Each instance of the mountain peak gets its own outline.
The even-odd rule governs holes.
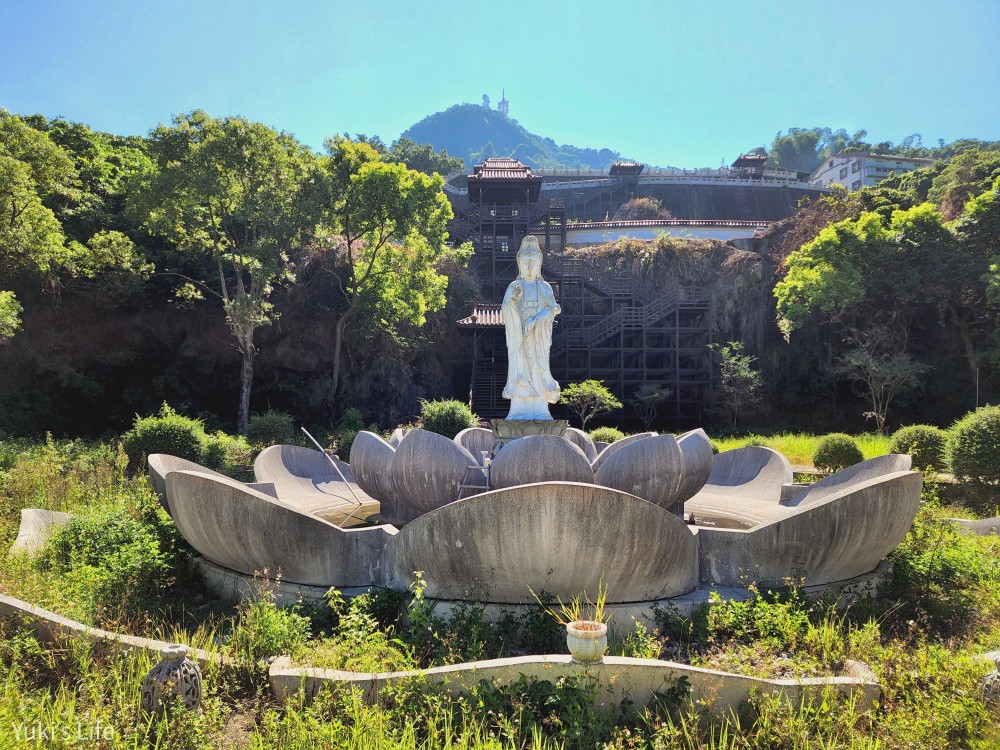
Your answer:
[[[401,136],[419,143],[432,145],[435,150],[447,150],[449,155],[462,158],[468,168],[488,157],[512,157],[531,167],[549,169],[584,169],[605,170],[615,161],[621,158],[620,153],[609,149],[594,149],[556,144],[554,140],[530,132],[503,112],[486,106],[488,99],[484,97],[484,105],[467,103],[454,105],[444,111],[429,115],[403,132]],[[508,103],[505,97],[502,102],[506,111]]]

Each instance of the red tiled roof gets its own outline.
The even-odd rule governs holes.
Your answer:
[[[521,179],[532,179],[531,169],[515,159],[505,158],[489,158],[479,165],[474,166],[472,175],[468,175],[470,180],[498,180]]]
[[[498,326],[502,327],[504,323],[500,304],[478,303],[474,307],[472,313],[467,317],[457,321],[458,325],[464,327],[491,327]]]

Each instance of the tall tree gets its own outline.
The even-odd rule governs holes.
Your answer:
[[[708,347],[719,355],[719,377],[717,383],[718,411],[726,417],[732,428],[737,427],[741,418],[760,403],[762,395],[763,379],[759,370],[755,365],[757,358],[745,352],[745,345],[738,341],[731,341],[724,345],[713,344]]]
[[[402,322],[423,325],[427,313],[444,307],[448,278],[437,270],[437,263],[446,253],[446,225],[453,215],[439,175],[427,175],[396,163],[387,163],[372,146],[338,137],[326,141],[327,155],[322,159],[314,183],[314,198],[329,237],[333,275],[346,303],[335,314],[334,330],[335,336],[330,391],[331,398],[336,401],[341,385],[344,343],[349,324],[364,310],[367,317],[390,329]]]
[[[581,429],[586,431],[587,422],[593,417],[622,407],[622,403],[616,397],[602,382],[595,379],[589,379],[578,383],[572,383],[563,388],[559,403],[565,404],[570,410],[577,414],[581,421]]]
[[[308,241],[316,220],[302,196],[303,185],[316,157],[290,135],[240,117],[216,119],[201,111],[176,116],[171,126],[159,126],[151,133],[149,151],[154,162],[138,182],[128,204],[129,213],[155,232],[174,242],[180,249],[208,256],[215,271],[209,278],[189,278],[180,293],[192,298],[207,293],[219,299],[242,359],[237,431],[246,431],[256,354],[255,331],[277,318],[270,298],[276,285],[294,280],[288,254]]]
[[[870,409],[864,412],[864,417],[874,419],[878,433],[884,433],[890,405],[900,393],[916,387],[927,367],[914,359],[910,354],[903,350],[904,344],[896,331],[886,326],[876,326],[864,331],[850,331],[851,348],[843,355],[840,370],[859,386],[860,395],[868,401]]]
[[[661,384],[648,382],[640,386],[628,401],[636,411],[643,423],[646,431],[650,431],[652,423],[656,416],[658,409],[673,393],[672,389]]]

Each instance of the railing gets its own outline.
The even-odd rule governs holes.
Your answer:
[[[682,287],[661,295],[650,303],[639,307],[630,307],[622,308],[603,319],[597,324],[586,329],[566,332],[558,344],[553,346],[550,356],[554,359],[564,355],[570,346],[594,346],[601,341],[628,328],[644,328],[651,325],[678,307],[697,307],[706,305],[710,299],[708,291],[698,287]]]

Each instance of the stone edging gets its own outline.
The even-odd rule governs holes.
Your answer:
[[[598,683],[599,706],[614,707],[627,697],[637,705],[647,705],[657,692],[663,692],[677,683],[678,678],[686,677],[691,687],[691,700],[705,704],[716,714],[734,709],[754,695],[782,695],[794,703],[817,697],[828,687],[843,696],[858,694],[864,709],[871,708],[881,695],[878,679],[866,663],[846,661],[847,676],[791,679],[765,679],[701,668],[674,662],[626,657],[605,657],[600,663],[586,665],[574,662],[569,655],[544,655],[480,661],[424,670],[384,673],[368,673],[292,667],[289,657],[281,657],[273,662],[269,671],[270,686],[276,698],[286,699],[303,691],[309,700],[324,687],[345,686],[359,688],[367,702],[374,703],[383,687],[418,676],[451,692],[467,692],[485,679],[496,685],[509,684],[521,676],[552,681],[574,675],[595,677]]]
[[[484,679],[498,685],[512,682],[522,676],[553,681],[573,675],[594,677],[598,681],[601,705],[616,706],[627,697],[639,706],[650,703],[655,693],[671,688],[680,677],[686,677],[691,687],[691,699],[704,703],[717,712],[736,708],[753,694],[783,695],[793,702],[818,695],[828,687],[845,696],[857,693],[866,708],[871,707],[881,696],[879,681],[869,667],[862,662],[846,661],[846,676],[792,679],[765,679],[701,668],[673,662],[625,657],[605,657],[599,664],[585,665],[574,662],[569,655],[542,655],[480,661],[423,670],[385,673],[368,673],[292,667],[290,657],[276,658],[269,670],[269,682],[275,698],[284,699],[304,691],[306,698],[314,697],[324,686],[352,686],[363,690],[365,701],[376,702],[381,687],[416,677],[421,677],[452,692],[465,692]],[[72,638],[105,643],[124,651],[142,650],[158,657],[168,642],[117,633],[85,625],[9,596],[0,594],[0,618],[26,624],[41,641],[49,643]],[[188,655],[203,667],[211,663],[234,666],[231,657],[191,648]]]
[[[39,640],[48,643],[73,638],[81,638],[88,641],[99,641],[124,651],[143,650],[158,658],[162,650],[170,644],[164,641],[117,633],[88,626],[35,606],[16,598],[0,594],[0,618],[22,623],[28,626]],[[231,658],[221,654],[208,652],[200,649],[189,648],[188,653],[189,657],[203,667],[211,663],[233,666],[234,662]]]

